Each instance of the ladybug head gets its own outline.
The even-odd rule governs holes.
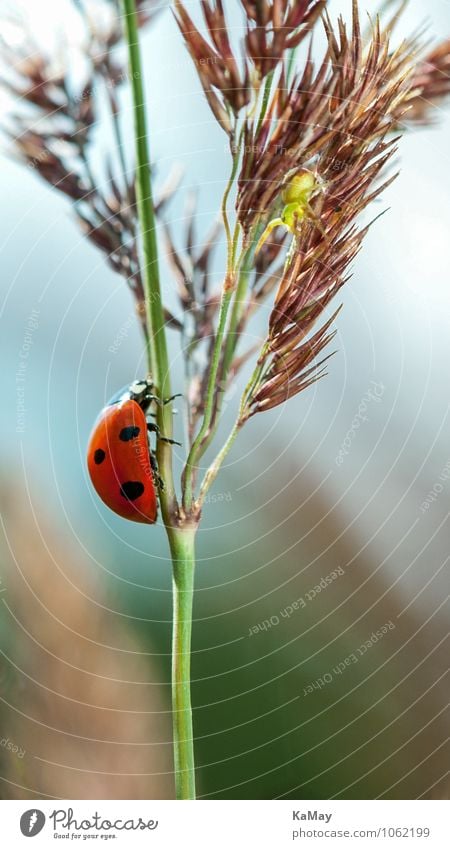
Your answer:
[[[139,395],[146,392],[147,390],[152,388],[153,384],[151,379],[145,379],[141,380],[135,380],[129,387],[130,394]]]
[[[153,401],[159,401],[154,392],[154,385],[150,376],[148,378],[140,380],[136,380],[130,385],[119,390],[109,401],[107,407],[130,400],[136,401],[145,413]]]
[[[153,390],[153,382],[150,376],[146,379],[134,381],[129,387],[129,397],[140,405],[144,411],[148,408],[155,397]]]

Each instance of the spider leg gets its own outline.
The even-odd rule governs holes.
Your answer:
[[[255,251],[255,255],[257,254],[273,230],[274,229],[279,226],[286,226],[282,218],[276,218],[267,224],[267,225],[256,246]]]

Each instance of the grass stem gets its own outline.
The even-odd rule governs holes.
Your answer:
[[[190,693],[190,661],[195,555],[194,544],[196,528],[186,525],[180,526],[177,503],[173,481],[171,446],[158,439],[157,455],[159,470],[165,486],[160,492],[161,509],[171,551],[173,571],[172,703],[173,707],[173,736],[176,795],[178,799],[195,799],[195,776],[191,700]],[[146,305],[149,368],[153,377],[156,392],[162,400],[171,395],[169,366],[159,274],[155,218],[153,203],[145,98],[135,0],[123,0],[126,34],[128,43],[136,143],[136,190],[138,214],[141,231],[143,258],[142,271]],[[172,412],[168,404],[158,406],[158,424],[163,436],[172,436]]]
[[[173,563],[173,624],[172,655],[172,707],[174,742],[175,783],[177,799],[195,799],[195,775],[193,730],[190,685],[190,663],[195,560],[195,528],[184,528],[170,531],[169,538]]]
[[[159,274],[158,252],[152,186],[144,85],[135,0],[123,0],[124,20],[128,47],[135,130],[136,160],[136,191],[138,215],[141,228],[142,251],[143,255],[142,271],[145,297],[148,337],[148,353],[149,367],[155,386],[155,391],[162,399],[170,397],[171,393],[169,366]],[[165,524],[171,524],[177,509],[172,468],[172,450],[169,444],[159,441],[157,451],[159,469],[165,485],[160,494],[162,513]],[[161,406],[157,410],[157,420],[162,434],[168,437],[172,436],[172,411],[170,405]]]

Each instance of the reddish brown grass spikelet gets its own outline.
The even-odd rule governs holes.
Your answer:
[[[201,0],[201,5],[209,36],[209,43],[200,33],[180,0],[175,0],[175,15],[187,47],[192,58],[209,104],[216,119],[226,132],[231,132],[230,110],[236,113],[250,101],[250,92],[249,75],[247,63],[243,62],[244,68],[240,69],[231,47],[222,0]]]
[[[247,401],[245,416],[281,402],[315,379],[314,357],[322,351],[331,333],[318,331],[308,342],[315,323],[350,275],[350,267],[367,230],[358,228],[358,217],[394,176],[383,174],[396,149],[395,136],[409,126],[431,123],[437,108],[450,93],[450,39],[445,40],[425,55],[419,38],[404,41],[394,50],[391,37],[406,4],[400,0],[384,4],[380,18],[374,17],[368,32],[362,32],[358,3],[354,0],[351,24],[331,21],[325,0],[239,0],[243,23],[240,45],[228,26],[225,0],[200,0],[203,24],[196,25],[182,0],[175,0],[175,16],[214,117],[229,136],[234,163],[233,180],[236,191],[236,247],[240,240],[245,253],[244,285],[236,302],[217,383],[215,410],[220,408],[220,395],[254,350],[237,351],[250,319],[266,298],[275,297],[257,380]],[[70,69],[55,73],[49,60],[28,35],[22,51],[2,49],[11,70],[5,83],[21,105],[11,133],[20,156],[50,185],[70,198],[84,233],[104,254],[110,266],[127,280],[134,296],[143,331],[147,335],[144,295],[137,239],[138,227],[133,169],[124,160],[120,131],[118,89],[128,77],[119,48],[124,42],[118,4],[109,3],[111,14],[106,22],[92,14],[86,22],[85,78],[73,88]],[[194,212],[192,208],[183,245],[164,223],[168,261],[177,285],[180,316],[165,310],[166,322],[184,333],[187,381],[188,431],[192,440],[202,411],[215,339],[220,289],[212,286],[212,250],[222,231],[214,225],[202,248],[194,251]],[[300,169],[312,170],[318,185],[309,211],[294,234],[277,227],[255,255],[255,249],[268,223],[281,217],[283,190]],[[100,170],[92,167],[100,88],[106,96],[117,140]],[[312,32],[323,25],[327,44],[322,56],[313,60]],[[137,3],[141,25],[151,19],[161,4],[144,1]],[[155,206],[160,214],[174,191],[173,184]],[[99,5],[92,0],[90,12]]]
[[[276,92],[266,119],[267,124],[278,111],[282,100],[281,118],[272,136],[264,140],[266,151],[276,143],[282,149],[278,157],[257,155],[246,162],[247,174],[240,184],[239,213],[244,227],[251,232],[259,218],[271,215],[287,174],[292,174],[306,163],[317,173],[322,188],[312,202],[315,219],[303,220],[294,238],[290,258],[281,277],[269,323],[269,332],[262,349],[259,377],[248,398],[244,419],[256,412],[273,407],[299,392],[323,374],[322,361],[316,364],[316,358],[330,341],[331,318],[311,337],[313,327],[331,300],[348,279],[350,265],[359,250],[367,228],[358,230],[356,222],[359,215],[394,177],[379,183],[379,177],[395,150],[395,141],[389,136],[407,105],[413,66],[408,44],[391,53],[388,36],[376,23],[368,48],[362,50],[358,11],[355,2],[351,34],[340,19],[336,36],[329,20],[325,19],[329,48],[327,57],[316,73],[310,58],[302,75],[283,96]]]
[[[137,215],[133,168],[123,164],[122,139],[116,138],[117,150],[112,149],[104,161],[104,174],[92,167],[91,152],[94,145],[96,124],[99,119],[99,89],[106,95],[113,125],[119,113],[118,90],[127,79],[127,71],[117,49],[123,40],[122,22],[116,7],[108,22],[98,22],[93,14],[86,18],[85,47],[79,59],[80,66],[85,68],[83,79],[75,79],[71,65],[55,72],[53,61],[27,30],[25,22],[20,21],[24,40],[21,47],[12,49],[6,43],[1,45],[2,58],[7,70],[3,85],[15,98],[20,108],[7,130],[21,159],[52,187],[72,200],[76,218],[87,238],[106,255],[107,263],[125,278],[135,297],[138,317],[146,334],[144,296],[137,242]],[[152,20],[156,4],[152,2],[140,3],[140,25]],[[156,203],[156,212],[171,198],[173,186]],[[166,320],[172,327],[180,328],[177,320],[166,310]],[[116,130],[120,135],[120,125],[116,123]]]
[[[310,33],[320,14],[324,9],[326,4],[325,0],[273,0],[263,3],[252,0],[242,0],[247,19],[247,32],[245,38],[246,52],[251,59],[259,77],[263,78],[277,67],[285,51],[297,48],[307,34]]]
[[[438,107],[444,104],[445,99],[450,96],[450,39],[447,39],[432,50],[417,67],[412,80],[413,95],[410,100],[408,110],[404,117],[405,123],[428,124],[433,122]]]

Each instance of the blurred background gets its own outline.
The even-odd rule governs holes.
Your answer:
[[[401,174],[374,212],[389,208],[371,230],[342,297],[344,307],[337,321],[336,353],[323,380],[275,412],[256,417],[245,428],[207,501],[198,546],[192,673],[199,794],[201,798],[444,798],[448,796],[446,695],[450,461],[448,417],[450,270],[449,113],[438,113],[436,127],[410,132],[400,143]],[[173,794],[170,716],[171,575],[164,530],[127,523],[106,509],[92,491],[85,468],[85,445],[103,399],[145,372],[144,350],[129,290],[74,224],[69,203],[12,158],[5,138],[1,160],[1,404],[0,479],[2,530],[0,550],[0,798],[171,798]],[[165,214],[176,234],[184,222],[188,191],[198,190],[198,231],[204,236],[215,219],[229,171],[226,138],[214,123],[170,13],[166,11],[146,30],[143,39],[156,182],[163,182],[175,161],[185,170],[181,190]],[[22,6],[35,36],[62,52],[68,34],[77,40],[76,14],[70,4],[15,2],[0,7]],[[426,22],[433,37],[450,34],[450,6],[446,0],[412,1],[401,28],[404,35]],[[183,379],[176,333],[169,331],[176,392]],[[239,388],[227,394],[224,433],[234,419]],[[108,150],[109,133],[99,125],[96,140],[99,162]],[[169,303],[175,303],[175,284],[163,259],[164,286]],[[126,91],[122,93],[123,130],[130,137],[131,115]],[[350,3],[333,2],[330,11],[348,15]],[[4,93],[0,99],[3,114],[15,107]],[[218,250],[216,271],[219,282],[224,251]],[[356,661],[351,658],[369,640],[371,645]]]

